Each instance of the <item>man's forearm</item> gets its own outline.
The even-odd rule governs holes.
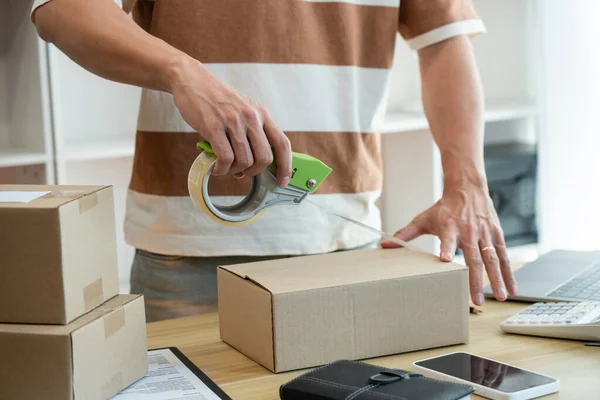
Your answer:
[[[170,91],[170,86],[178,71],[178,64],[186,61],[187,56],[163,41],[152,36],[142,29],[112,0],[55,0],[37,9],[34,15],[35,24],[41,37],[45,40],[56,45],[59,49],[80,65],[93,73],[109,80],[157,90]]]
[[[421,50],[419,54],[422,80],[423,103],[433,136],[440,150],[444,174],[445,188],[479,187],[484,188],[486,184],[483,160],[484,100],[479,75],[469,39],[465,37],[457,37]]]

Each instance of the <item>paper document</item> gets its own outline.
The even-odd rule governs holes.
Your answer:
[[[28,203],[32,201],[49,193],[51,193],[47,191],[0,191],[0,203]]]
[[[161,349],[148,351],[149,363],[149,370],[148,375],[113,397],[112,400],[219,400],[228,399],[228,397],[219,396],[207,385],[208,381],[214,386],[207,377],[204,377],[205,382],[169,349]]]

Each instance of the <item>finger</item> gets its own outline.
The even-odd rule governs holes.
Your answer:
[[[481,305],[484,303],[484,298],[482,289],[483,285],[483,271],[484,265],[482,261],[477,239],[476,240],[477,234],[472,225],[467,225],[462,229],[461,238],[464,238],[462,245],[462,247],[465,257],[465,262],[469,270],[469,282],[471,297],[474,304]]]
[[[489,368],[489,372],[486,380],[487,380],[489,385],[492,385],[498,380],[502,373],[502,365],[500,364],[491,363],[488,368]]]
[[[508,370],[508,366],[506,365],[501,365],[499,369],[496,377],[492,383],[491,381],[492,388],[496,388],[500,386],[504,380]]]
[[[503,233],[500,228],[496,227],[494,231],[494,245],[500,264],[500,268],[503,278],[505,284],[507,288],[510,295],[514,296],[518,295],[518,287],[517,282],[511,267],[511,264],[506,247]]]
[[[482,360],[478,358],[474,358],[471,362],[472,362],[472,366],[471,371],[473,383],[480,384],[484,381],[485,377],[485,368],[483,360]]]
[[[440,251],[440,257],[442,261],[451,262],[456,254],[457,240],[458,232],[454,226],[448,226],[440,235],[441,244]]]
[[[415,219],[405,227],[396,232],[394,236],[403,241],[408,242],[418,237],[422,234],[422,229],[417,219]],[[383,240],[380,245],[384,248],[398,248],[403,246],[395,242],[387,240]]]
[[[220,124],[220,127],[211,130],[210,139],[211,146],[216,156],[216,162],[212,172],[213,175],[218,176],[223,176],[228,174],[235,157],[230,143],[226,135],[224,126]]]
[[[487,226],[483,226],[481,230],[479,245],[481,250],[481,254],[490,282],[495,298],[499,301],[504,301],[507,297],[507,293],[503,278],[500,270],[499,261],[496,251],[491,239],[491,235]]]
[[[263,129],[270,144],[274,150],[277,167],[277,176],[278,184],[283,188],[287,187],[291,177],[292,171],[292,158],[291,143],[287,137],[264,110],[263,119],[264,117],[264,124]]]
[[[224,111],[224,117],[226,125],[226,130],[228,138],[234,153],[234,159],[229,172],[236,173],[243,172],[253,165],[254,161],[246,133],[246,126],[240,114],[241,112],[238,108],[232,105],[229,105]]]
[[[244,115],[244,117],[247,129],[247,133],[254,160],[254,164],[249,169],[245,171],[245,175],[254,176],[264,171],[273,161],[273,153],[269,144],[269,142],[263,129],[262,119],[254,108],[248,108]]]

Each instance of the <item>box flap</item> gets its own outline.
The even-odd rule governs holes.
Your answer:
[[[272,371],[275,369],[274,361],[273,332],[272,295],[267,291],[221,268],[217,273],[220,335],[221,339],[267,368]]]
[[[403,249],[370,249],[331,253],[319,255],[296,257],[220,267],[241,277],[252,281],[268,290],[273,294],[294,292],[383,280],[409,277],[467,269],[459,264],[443,262],[433,255],[402,248]]]
[[[58,336],[69,335],[81,327],[86,325],[95,320],[100,318],[109,313],[140,297],[140,295],[119,295],[107,301],[100,306],[89,312],[67,325],[40,325],[18,324],[0,324],[0,332],[29,334],[48,335]]]
[[[48,191],[49,193],[28,203],[1,203],[0,208],[57,208],[72,201],[83,198],[107,187],[108,186],[97,186],[63,185],[59,186],[53,185],[0,185],[0,191]]]

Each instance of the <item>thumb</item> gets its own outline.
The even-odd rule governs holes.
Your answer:
[[[418,223],[415,219],[403,228],[397,231],[394,236],[403,241],[408,242],[422,235],[423,230],[419,222]],[[396,248],[401,247],[399,244],[392,241],[385,240],[381,242],[381,247],[386,248]]]

